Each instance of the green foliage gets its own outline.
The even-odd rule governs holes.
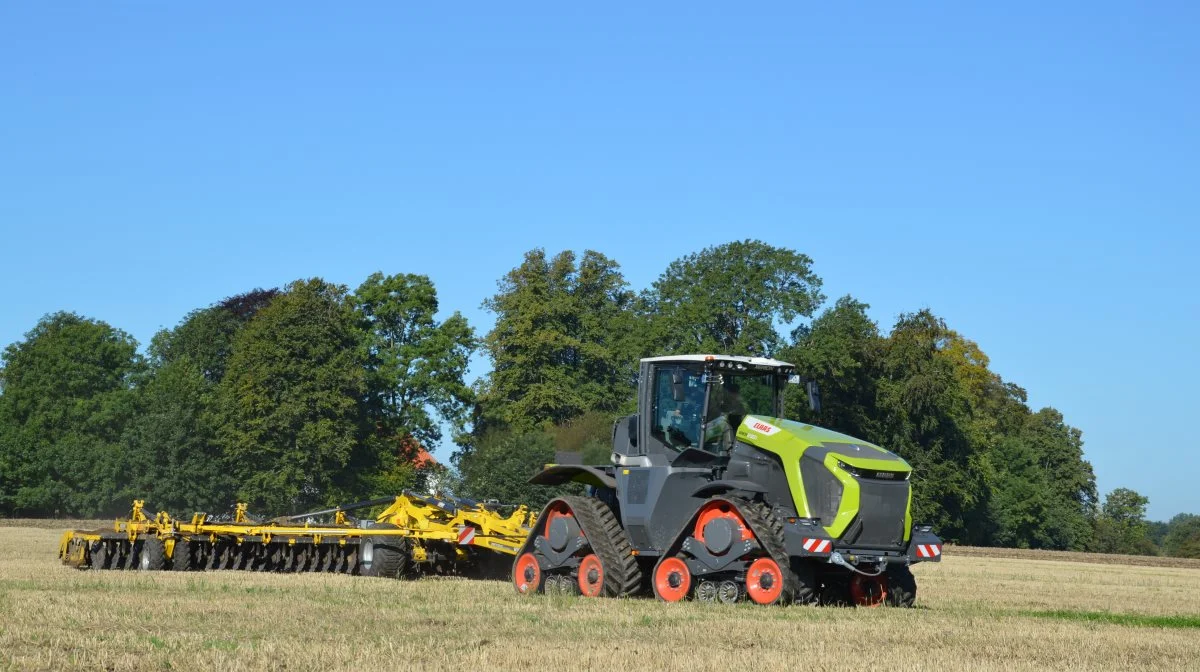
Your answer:
[[[124,499],[128,465],[123,462],[118,438],[134,412],[131,387],[144,368],[134,340],[127,334],[104,323],[61,312],[44,317],[21,341],[6,347],[0,385],[0,465],[4,466],[3,487],[0,491],[0,511],[22,515],[64,515],[95,516],[113,514],[129,505]]]
[[[234,503],[234,484],[226,470],[210,411],[214,388],[201,369],[188,357],[184,356],[155,368],[153,376],[136,391],[136,414],[123,433],[121,442],[129,470],[128,499],[143,498],[156,508],[173,512],[176,516],[185,516],[196,511],[220,512],[228,508]]]
[[[950,539],[975,542],[980,529],[971,523],[979,518],[979,510],[986,503],[986,489],[980,456],[974,449],[969,432],[971,405],[967,392],[959,383],[953,362],[940,354],[953,334],[940,319],[926,309],[917,313],[901,315],[884,347],[877,402],[881,413],[881,444],[905,458],[913,467],[913,514],[915,519],[934,526]]]
[[[1164,549],[1168,555],[1177,557],[1200,558],[1200,515],[1188,514],[1178,514],[1167,523],[1167,532],[1163,541]]]
[[[481,386],[475,422],[476,436],[495,428],[510,427],[522,432],[561,423],[590,410],[611,411],[628,405],[633,396],[636,375],[637,321],[632,311],[634,299],[616,263],[596,251],[586,251],[577,265],[574,253],[565,250],[549,260],[542,249],[528,251],[522,264],[508,273],[499,283],[499,292],[483,304],[497,315],[496,324],[483,341],[494,367]]]
[[[157,365],[167,364],[186,358],[199,370],[208,382],[215,384],[223,378],[236,333],[278,294],[278,290],[255,289],[249,292],[227,298],[214,305],[193,311],[173,330],[158,332],[152,341],[149,350],[151,361]]]
[[[786,396],[786,413],[788,417],[836,429],[851,435],[865,438],[878,436],[880,430],[876,396],[881,375],[884,340],[876,325],[866,314],[868,305],[845,295],[810,324],[793,331],[793,344],[778,353],[781,358],[794,364],[802,375],[818,381],[822,405],[819,413],[812,413],[804,393],[798,388]]]
[[[901,316],[890,335],[884,336],[866,314],[867,305],[846,296],[807,325],[793,331],[793,344],[779,353],[783,359],[794,362],[801,374],[819,381],[823,405],[819,414],[810,412],[802,392],[788,395],[787,415],[870,440],[897,452],[914,464],[915,517],[935,525],[946,538],[965,542],[1039,548],[1082,549],[1092,532],[1090,513],[1097,499],[1091,466],[1083,459],[1081,434],[1051,408],[1031,414],[1022,389],[1004,381],[988,368],[989,361],[978,345],[952,330],[928,310]]]
[[[813,313],[825,297],[820,293],[821,281],[811,270],[812,260],[806,255],[753,240],[745,240],[707,248],[674,261],[643,295],[643,312],[652,328],[647,350],[659,354],[697,352],[746,355],[771,355],[784,344],[775,326]]]
[[[1155,555],[1157,550],[1148,536],[1148,525],[1145,519],[1145,512],[1149,499],[1132,490],[1125,488],[1117,488],[1108,494],[1095,521],[1093,536],[1089,549],[1097,552],[1145,555]]]
[[[363,336],[344,287],[313,279],[293,282],[237,333],[225,375],[218,387],[217,425],[226,463],[236,481],[239,497],[261,510],[286,511],[335,502],[364,489],[363,477],[378,470],[381,462],[376,444],[365,440],[362,401],[366,392]]]
[[[366,357],[367,412],[378,433],[385,437],[413,437],[421,445],[433,445],[441,441],[441,430],[431,409],[458,431],[462,430],[473,393],[463,380],[474,345],[473,330],[458,312],[439,324],[435,318],[438,308],[436,290],[427,276],[374,273],[360,286],[352,298],[365,337]]]
[[[546,430],[557,452],[578,454],[582,464],[595,465],[609,464],[611,460],[613,427],[617,418],[614,414],[595,411],[589,411],[578,417]]]
[[[508,504],[524,503],[539,511],[551,498],[573,489],[530,485],[527,481],[547,464],[554,462],[555,450],[553,439],[547,432],[537,430],[522,432],[507,430],[495,430],[479,438],[473,450],[460,461],[459,468],[461,479],[460,486],[462,495],[479,500],[494,500]]]

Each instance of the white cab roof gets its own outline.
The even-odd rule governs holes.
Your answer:
[[[689,354],[687,355],[661,356],[642,359],[641,362],[660,362],[664,361],[673,362],[683,361],[690,362],[702,362],[707,361],[711,358],[717,361],[726,361],[739,362],[755,366],[784,367],[793,367],[791,363],[769,358],[722,355]]]

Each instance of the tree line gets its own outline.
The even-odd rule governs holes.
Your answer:
[[[1080,431],[1053,408],[1030,409],[1024,389],[991,371],[986,353],[928,309],[902,314],[886,333],[868,315],[868,305],[848,295],[828,303],[809,256],[749,239],[716,246],[676,259],[647,289],[633,290],[616,261],[596,252],[530,250],[482,305],[496,317],[492,329],[480,337],[458,311],[440,320],[437,293],[428,276],[373,274],[354,290],[319,279],[298,280],[280,289],[253,290],[190,312],[176,327],[156,333],[143,353],[132,336],[97,319],[64,312],[47,315],[21,340],[6,347],[0,372],[0,516],[117,515],[136,497],[176,513],[225,511],[237,500],[264,512],[281,513],[388,494],[430,483],[468,497],[540,505],[559,491],[525,483],[558,452],[579,452],[588,463],[607,462],[613,419],[636,410],[637,359],[645,356],[694,352],[770,356],[792,362],[822,387],[821,412],[813,413],[799,393],[787,399],[788,416],[860,437],[895,451],[914,466],[914,515],[954,541],[982,545],[1200,556],[1200,517],[1183,514],[1164,524],[1145,520],[1146,497],[1120,488],[1100,500]],[[433,465],[424,452],[449,438],[457,446],[449,466]],[[471,385],[466,380],[469,359],[479,350],[491,361],[491,371]]]

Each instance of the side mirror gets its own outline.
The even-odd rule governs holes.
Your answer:
[[[672,371],[672,396],[674,401],[681,402],[685,400],[685,376],[683,368],[677,368]]]
[[[628,436],[630,445],[636,447],[638,443],[638,424],[639,416],[635,414],[631,416],[627,422]]]
[[[806,394],[808,398],[810,409],[815,413],[819,413],[821,409],[819,388],[817,382],[810,380],[805,383]]]

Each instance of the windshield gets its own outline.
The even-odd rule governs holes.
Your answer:
[[[671,448],[697,447],[721,455],[727,454],[735,442],[736,430],[747,415],[775,416],[775,377],[771,374],[752,374],[736,375],[726,372],[707,375],[700,371],[680,368],[658,370],[655,378],[654,411],[651,434]]]
[[[774,376],[769,374],[735,376],[723,374],[720,383],[712,386],[706,421],[711,422],[723,416],[730,420],[737,420],[729,424],[736,427],[745,415],[758,415],[771,417],[775,415],[774,394]]]

